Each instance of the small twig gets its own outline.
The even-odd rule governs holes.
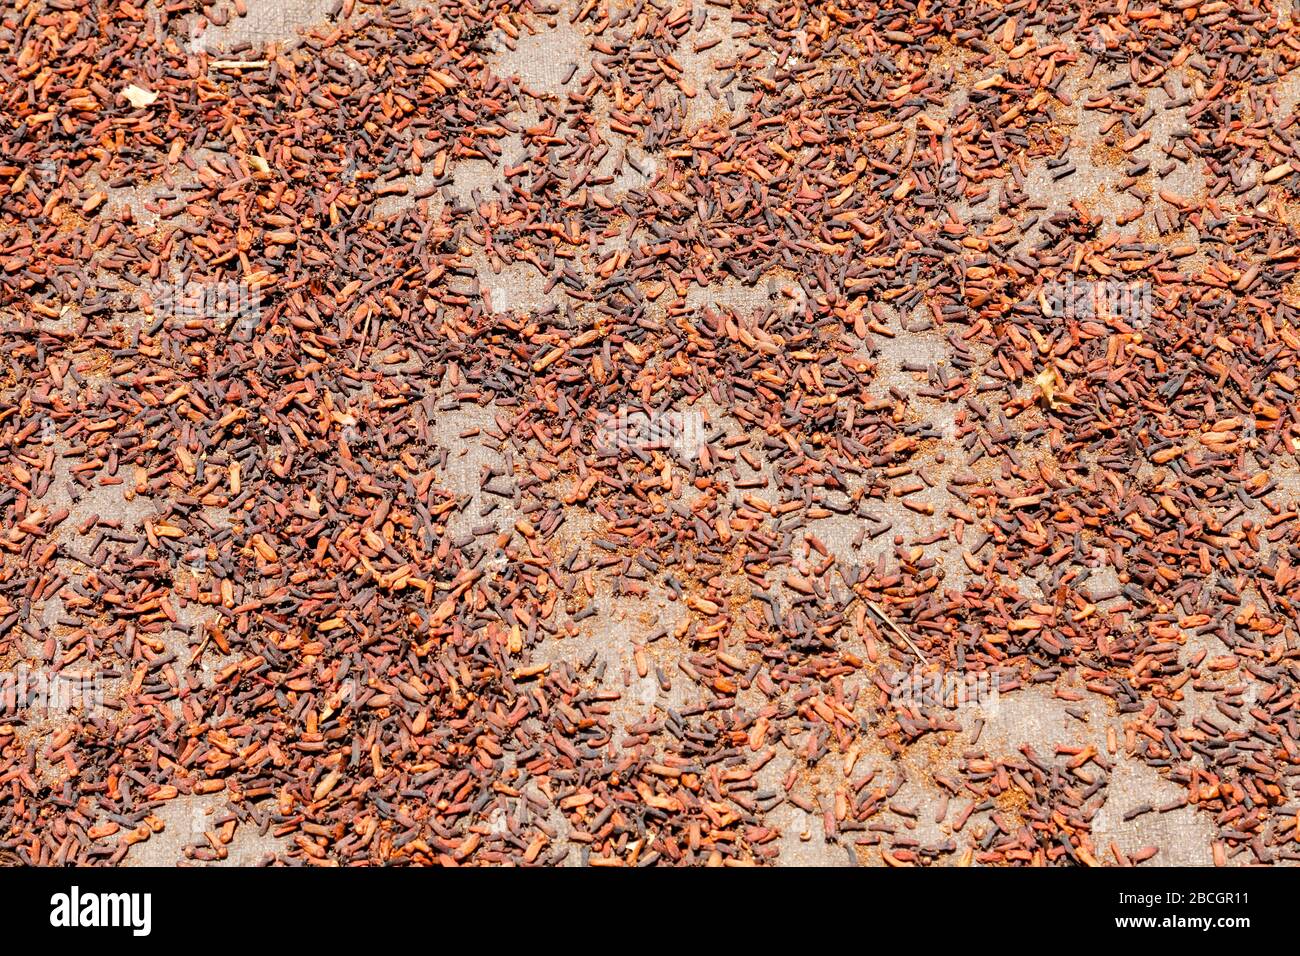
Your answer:
[[[209,69],[225,70],[230,69],[240,70],[247,69],[260,69],[265,68],[270,65],[268,60],[214,60],[209,63]]]
[[[895,624],[881,609],[876,603],[866,598],[863,598],[868,607],[903,640],[924,665],[928,666],[928,660],[908,635]]]

